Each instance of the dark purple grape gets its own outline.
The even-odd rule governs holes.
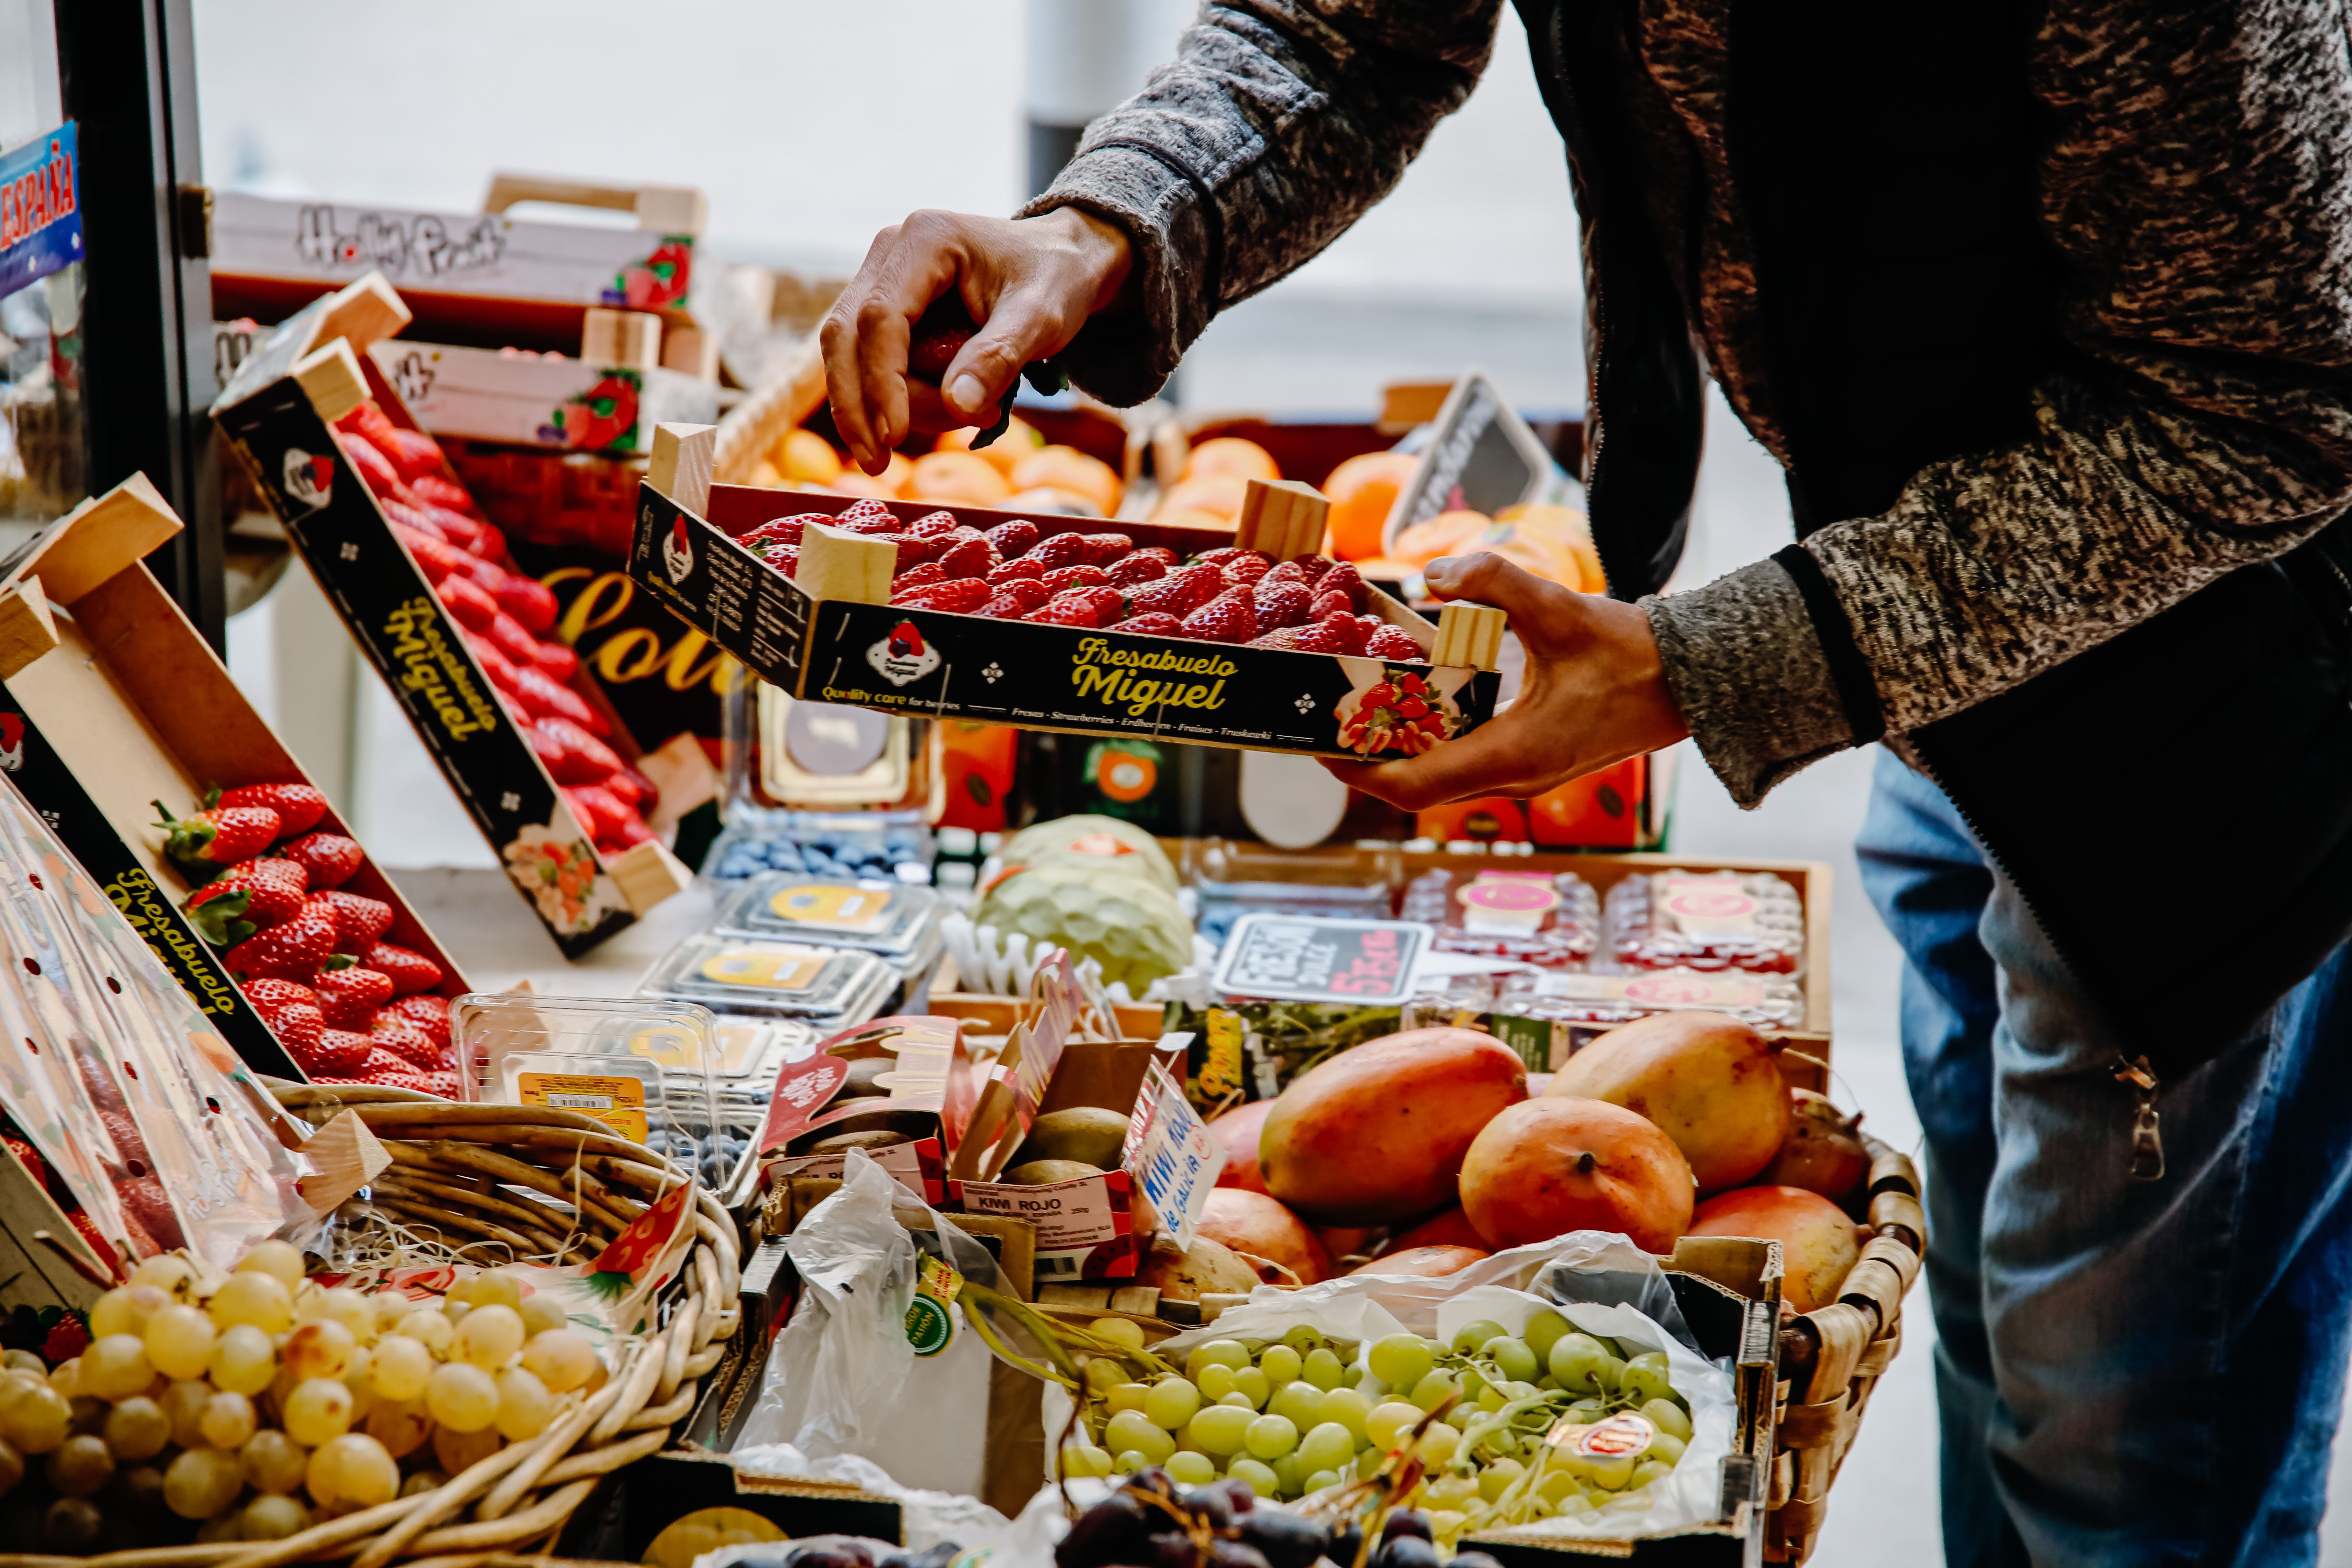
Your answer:
[[[1412,1536],[1425,1541],[1432,1539],[1431,1524],[1426,1514],[1412,1510],[1399,1510],[1390,1513],[1383,1527],[1382,1537],[1383,1543],[1402,1536]]]
[[[63,1552],[84,1552],[98,1542],[105,1522],[100,1510],[85,1497],[65,1497],[51,1504],[44,1518],[44,1540],[49,1547]]]
[[[1248,1513],[1254,1510],[1257,1495],[1245,1480],[1228,1479],[1217,1484],[1230,1500],[1234,1514]]]
[[[1200,1553],[1192,1538],[1182,1531],[1170,1531],[1150,1536],[1149,1544],[1150,1554],[1144,1568],[1200,1568]]]
[[[1234,1510],[1228,1494],[1220,1485],[1184,1489],[1177,1497],[1177,1503],[1217,1530],[1232,1526]]]
[[[1154,1465],[1142,1468],[1132,1474],[1127,1481],[1128,1487],[1151,1492],[1164,1498],[1173,1498],[1177,1489],[1176,1483],[1163,1467]]]
[[[1256,1510],[1236,1521],[1236,1532],[1240,1541],[1256,1550],[1273,1568],[1309,1568],[1330,1548],[1330,1534],[1326,1527],[1288,1512],[1276,1510]]]
[[[1389,1537],[1370,1559],[1371,1568],[1438,1568],[1439,1561],[1433,1542],[1421,1536],[1402,1534]]]
[[[1267,1559],[1255,1548],[1242,1542],[1221,1538],[1213,1542],[1210,1551],[1210,1568],[1270,1568]]]
[[[1057,1568],[1104,1568],[1107,1564],[1143,1563],[1150,1550],[1150,1524],[1145,1503],[1123,1489],[1086,1510],[1054,1551]]]
[[[1363,1539],[1360,1521],[1351,1519],[1343,1525],[1334,1528],[1325,1555],[1339,1568],[1353,1568],[1361,1547]]]
[[[1498,1560],[1483,1552],[1474,1551],[1457,1552],[1453,1561],[1454,1568],[1503,1568]]]

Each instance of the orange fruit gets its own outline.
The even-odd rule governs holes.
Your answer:
[[[761,488],[776,489],[782,488],[786,482],[781,472],[767,458],[761,458],[755,463],[745,482],[750,485]]]
[[[1016,492],[1004,503],[1004,510],[1031,513],[1041,513],[1099,519],[1104,515],[1088,498],[1058,488],[1040,487]]]
[[[1011,493],[1011,488],[998,469],[982,456],[966,451],[936,451],[914,461],[906,489],[906,499],[992,507],[1000,505]]]
[[[1032,426],[1016,417],[1010,421],[1007,429],[987,447],[976,452],[1010,479],[1013,467],[1045,445],[1042,436]],[[982,432],[977,427],[967,426],[942,434],[933,449],[940,452],[972,451],[971,442]]]
[[[1247,481],[1240,476],[1212,476],[1178,481],[1163,496],[1157,512],[1160,514],[1178,510],[1192,510],[1212,513],[1230,526],[1239,514]]]
[[[1124,488],[1120,476],[1107,464],[1072,447],[1047,446],[1019,460],[1008,476],[1013,489],[1045,488],[1066,490],[1086,498],[1107,518],[1116,512]]]
[[[889,492],[891,498],[901,498],[912,473],[912,462],[902,453],[893,451],[889,456],[886,468],[882,474],[871,477]]]
[[[880,477],[870,476],[854,468],[845,469],[829,486],[792,487],[886,500],[904,499],[896,489],[892,488]]]
[[[1179,480],[1222,476],[1272,480],[1283,477],[1273,458],[1262,446],[1244,438],[1225,437],[1213,438],[1192,447]]]
[[[841,459],[831,445],[814,432],[796,426],[779,438],[771,453],[771,461],[787,480],[822,484],[831,484],[844,470]]]
[[[1570,507],[1530,503],[1506,508],[1496,514],[1496,522],[1515,525],[1517,537],[1542,541],[1553,553],[1575,565],[1572,573],[1563,564],[1558,581],[1586,593],[1606,593],[1606,578],[1590,538],[1589,526],[1582,511]]]
[[[1157,510],[1150,520],[1155,525],[1221,531],[1230,534],[1236,529],[1234,517],[1187,507]]]
[[[1362,454],[1348,458],[1332,470],[1322,488],[1330,503],[1328,521],[1331,552],[1337,558],[1359,562],[1381,553],[1383,526],[1400,490],[1410,481],[1419,459],[1410,455],[1389,451]]]
[[[1419,568],[1438,558],[1476,546],[1493,524],[1485,513],[1465,510],[1444,511],[1424,521],[1409,526],[1401,531],[1391,552],[1393,558]]]

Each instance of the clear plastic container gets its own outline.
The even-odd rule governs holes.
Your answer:
[[[1759,872],[1671,870],[1627,877],[1611,889],[1605,904],[1610,955],[1618,965],[1646,970],[1685,968],[1703,972],[1734,970],[1756,973],[1795,973],[1801,962],[1804,945],[1804,912],[1795,887],[1779,875]]]
[[[705,873],[724,883],[773,870],[836,877],[904,876],[900,867],[929,868],[937,851],[920,812],[910,810],[824,813],[760,807],[744,803],[729,811],[726,826],[704,859]]]
[[[1771,975],[1681,969],[1618,974],[1575,973],[1517,974],[1502,976],[1491,1010],[1494,1014],[1612,1027],[1658,1013],[1693,1008],[1723,1012],[1759,1028],[1787,1029],[1802,1026],[1805,1009],[1802,989],[1794,979]]]
[[[942,946],[940,926],[947,906],[931,888],[871,879],[828,878],[774,871],[749,879],[721,904],[716,923],[718,931],[816,945],[853,947],[874,952],[894,963],[902,973],[919,973],[936,959]]]
[[[1598,950],[1601,933],[1601,901],[1591,885],[1575,873],[1480,868],[1433,868],[1412,879],[1400,898],[1399,919],[1426,922],[1437,930],[1433,944],[1437,951],[1496,958],[1558,969],[1580,968]]]
[[[519,994],[467,994],[451,1005],[450,1017],[462,1099],[472,1103],[545,1106],[581,1111],[607,1125],[617,1135],[668,1155],[695,1170],[706,1185],[719,1186],[731,1175],[749,1147],[748,1134],[729,1134],[722,1119],[714,1067],[721,1056],[713,1013],[701,1005],[657,998],[552,998]]]
[[[684,941],[654,965],[639,987],[641,994],[698,1004],[716,1012],[772,1019],[800,1019],[824,1034],[866,1021],[901,987],[900,971],[876,955],[855,948],[818,946],[753,937],[706,933]]]

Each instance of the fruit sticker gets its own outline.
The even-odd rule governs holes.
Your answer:
[[[823,954],[792,953],[755,949],[733,949],[710,957],[700,966],[703,977],[717,984],[782,991],[802,991],[811,987],[824,962]]]
[[[1461,723],[1461,712],[1443,685],[1448,673],[1466,679],[1469,671],[1429,671],[1372,664],[1381,676],[1369,683],[1360,683],[1337,707],[1339,744],[1345,749],[1366,757],[1391,754],[1418,757],[1452,735]],[[1353,680],[1356,664],[1371,662],[1343,658]]]
[[[814,929],[851,932],[871,931],[882,924],[893,900],[889,890],[831,884],[805,884],[781,889],[769,899],[769,909],[779,919]]]
[[[942,658],[937,650],[929,645],[919,628],[910,621],[899,623],[885,638],[867,648],[866,658],[869,665],[895,687],[902,687],[938,669]]]
[[[1750,936],[1756,931],[1759,900],[1744,889],[1736,875],[1699,876],[1668,873],[1664,876],[1658,908],[1670,925],[1689,935],[1703,937]]]
[[[644,1083],[634,1078],[525,1072],[518,1079],[519,1096],[523,1104],[578,1110],[605,1124],[620,1136],[641,1144],[646,1142],[648,1128]]]
[[[673,584],[682,583],[692,572],[695,562],[694,553],[684,517],[676,520],[670,531],[664,541],[663,554],[665,568]]]
[[[331,456],[315,455],[298,447],[289,447],[285,452],[283,461],[283,489],[291,500],[312,510],[323,508],[331,499],[334,460]]]
[[[960,1272],[943,1259],[925,1255],[919,1258],[916,1287],[905,1318],[906,1334],[918,1357],[928,1358],[942,1352],[953,1341],[956,1324],[953,1304],[963,1281]]]
[[[1548,873],[1509,873],[1483,871],[1454,893],[1464,909],[1463,929],[1474,932],[1517,932],[1538,929],[1561,900]]]

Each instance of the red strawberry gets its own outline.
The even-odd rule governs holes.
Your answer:
[[[914,325],[908,350],[908,373],[933,382],[943,379],[957,353],[979,330],[957,293],[950,292],[933,300]]]
[[[1108,574],[1098,566],[1081,563],[1048,570],[1040,580],[1050,592],[1058,595],[1073,588],[1103,586],[1108,584]]]
[[[1181,635],[1181,623],[1176,616],[1161,612],[1140,615],[1112,624],[1108,629],[1133,634],[1173,637]]]
[[[575,650],[561,643],[549,642],[534,645],[530,662],[559,683],[568,684],[576,677],[579,668],[579,659]]]
[[[1351,610],[1361,614],[1367,605],[1367,589],[1355,565],[1348,562],[1337,562],[1317,581],[1316,589],[1318,598],[1336,592],[1345,595]]]
[[[928,539],[941,538],[953,535],[963,526],[951,511],[940,509],[908,525],[907,531],[919,537]]]
[[[257,806],[224,806],[196,812],[187,818],[174,818],[160,801],[153,801],[160,825],[166,830],[165,855],[195,880],[206,879],[220,868],[251,858],[268,847],[278,836],[280,823],[275,811]]]
[[[1333,592],[1317,595],[1310,608],[1311,618],[1319,621],[1336,614],[1349,615],[1353,613],[1352,606],[1344,593]]]
[[[459,485],[434,471],[417,473],[408,480],[410,488],[420,502],[438,506],[481,521],[481,513],[470,495]]]
[[[763,563],[780,574],[789,578],[796,574],[798,550],[793,546],[775,545],[762,547],[760,552]]]
[[[1164,613],[1181,617],[1196,610],[1223,591],[1222,576],[1216,565],[1201,564],[1183,567],[1143,586],[1132,595],[1131,606],[1136,614]]]
[[[540,643],[514,619],[501,611],[496,615],[483,634],[520,668],[539,662]]]
[[[1027,553],[1037,560],[1041,567],[1049,572],[1055,568],[1084,563],[1087,559],[1088,550],[1087,536],[1076,533],[1065,533],[1044,539]]]
[[[1296,651],[1331,654],[1344,652],[1343,638],[1336,622],[1319,622],[1280,627],[1253,640],[1248,646],[1255,647],[1286,649]]]
[[[433,994],[426,993],[399,997],[387,1010],[416,1023],[437,1039],[446,1044],[449,1034],[449,998]]]
[[[1042,533],[1035,522],[1025,520],[1013,520],[988,531],[984,536],[1007,561],[1023,555],[1035,546]]]
[[[277,847],[278,855],[299,865],[308,873],[308,885],[316,890],[339,887],[359,869],[365,858],[362,847],[350,837],[314,831]]]
[[[1228,546],[1203,552],[1194,558],[1196,562],[1222,567],[1232,561],[1260,552],[1235,546]]]
[[[426,1070],[439,1069],[446,1056],[446,1029],[439,1037],[412,1019],[387,1009],[373,1015],[368,1029],[376,1047],[394,1054],[416,1068]]]
[[[893,595],[890,604],[898,606],[967,615],[977,609],[992,596],[990,586],[979,577],[964,577]]]
[[[890,584],[893,594],[934,584],[947,580],[948,575],[938,561],[930,561],[898,571],[894,576]]]
[[[311,785],[298,784],[261,784],[217,791],[206,805],[217,807],[243,808],[255,807],[274,811],[278,817],[278,832],[285,837],[309,832],[326,814],[329,803],[323,794]]]
[[[1273,582],[1269,580],[1259,583],[1255,594],[1255,602],[1260,626],[1265,628],[1296,626],[1308,621],[1312,596],[1303,584],[1294,582]]]
[[[985,538],[960,540],[939,558],[943,570],[949,578],[986,577],[1001,564],[998,549]]]
[[[348,954],[337,952],[324,960],[310,984],[320,998],[320,1009],[330,1027],[365,1033],[370,1018],[394,996],[394,984],[389,974],[363,965]]]
[[[812,520],[829,523],[831,520],[819,514],[804,514],[764,521],[737,537],[737,542],[748,548],[772,543],[796,546],[801,542],[806,522]]]
[[[295,916],[278,925],[250,937],[228,949],[222,956],[223,965],[239,976],[272,977],[307,982],[321,962],[333,951],[334,922],[325,910],[307,904]]]
[[[319,997],[307,986],[290,980],[265,977],[257,977],[244,982],[239,988],[265,1021],[271,1021],[278,1011],[289,1006],[301,1005],[316,1008]]]
[[[986,574],[986,580],[992,587],[1001,588],[1011,582],[1041,579],[1048,569],[1033,555],[1024,555],[1003,563]]]
[[[533,635],[544,636],[554,626],[560,607],[552,592],[538,580],[517,574],[509,574],[496,587],[495,595],[501,608]]]
[[[622,823],[636,814],[609,788],[603,785],[562,786],[561,792],[573,809],[575,817],[593,839],[602,840],[622,831]],[[356,946],[338,943],[341,951],[363,952],[365,942]],[[371,933],[370,942],[382,933]]]
[[[470,651],[486,676],[502,692],[512,694],[516,689],[518,674],[517,666],[486,638],[468,633],[463,635]]]
[[[1369,638],[1364,651],[1368,656],[1390,661],[1428,663],[1428,656],[1416,640],[1401,627],[1385,624]]]
[[[600,740],[608,737],[613,731],[609,721],[596,711],[576,692],[558,682],[535,667],[517,668],[514,693],[527,714],[533,718],[561,718],[577,724]]]
[[[374,899],[339,890],[331,890],[310,895],[310,900],[327,910],[336,927],[335,952],[359,953],[378,941],[393,921],[394,912],[389,904]]]
[[[407,1081],[420,1076],[416,1066],[396,1053],[377,1043],[371,1037],[372,1048],[359,1069],[358,1076],[365,1082],[380,1084],[390,1083],[399,1087],[422,1087]]]
[[[1310,585],[1317,584],[1335,563],[1328,557],[1309,554],[1297,556],[1282,564],[1297,568]]]
[[[291,885],[277,878],[232,881],[226,876],[194,891],[183,905],[200,934],[216,948],[228,948],[260,931],[280,924],[299,911],[305,900],[299,882]]]
[[[53,1367],[79,1357],[90,1342],[90,1334],[86,1323],[78,1316],[65,1315],[50,1327],[43,1342],[39,1354]],[[114,1249],[98,1237],[94,1224],[89,1221],[85,1212],[77,1207],[68,1217],[90,1243],[97,1256],[110,1265],[115,1262]]]
[[[636,769],[625,765],[605,782],[604,787],[635,811],[641,813],[648,811],[659,803],[659,791],[647,777]]]
[[[993,618],[1019,619],[1048,602],[1054,595],[1035,578],[1015,579],[1004,584],[974,614]]]
[[[304,1071],[315,1079],[355,1080],[376,1047],[372,1037],[367,1034],[331,1028],[322,1029],[315,1042],[299,1050],[289,1043],[289,1051]]]
[[[1081,558],[1086,563],[1107,568],[1121,560],[1134,548],[1131,536],[1115,532],[1105,532],[1082,536],[1082,543],[1085,552]]]
[[[1174,568],[1175,559],[1172,552],[1155,546],[1134,552],[1109,568],[1108,579],[1115,585],[1131,585],[1161,579]]]
[[[819,514],[814,514],[817,521],[829,522],[845,529],[855,529],[864,524],[887,523],[894,529],[898,525],[896,515],[886,503],[870,497],[856,500],[834,518],[825,518]]]
[[[1313,558],[1300,557],[1276,564],[1257,584],[1262,591],[1271,584],[1286,582],[1307,586],[1313,579],[1303,563]]]
[[[1104,585],[1074,587],[1023,618],[1034,623],[1093,628],[1102,627],[1121,614],[1123,600],[1118,590]]]
[[[1229,589],[1183,618],[1181,634],[1186,637],[1226,643],[1245,643],[1257,635],[1257,628],[1253,595],[1247,586]]]
[[[1254,551],[1245,552],[1223,564],[1221,570],[1225,583],[1230,586],[1254,586],[1271,571],[1273,563],[1271,558]]]
[[[436,585],[453,574],[467,574],[471,557],[449,544],[436,533],[431,533],[404,522],[394,521],[389,525],[430,583]]]
[[[928,562],[940,555],[946,547],[940,541],[902,531],[877,536],[895,547],[895,569],[904,569]]]
[[[367,948],[360,957],[363,964],[389,978],[395,994],[405,995],[430,990],[441,983],[442,972],[439,966],[422,954],[403,947],[379,942]]]
[[[501,610],[496,597],[467,576],[451,573],[437,585],[437,595],[452,617],[467,629],[487,634]]]
[[[1364,654],[1372,627],[1366,624],[1367,618],[1339,613],[1322,617],[1317,624],[1331,627],[1342,645],[1339,651],[1352,657]]]
[[[530,728],[533,745],[559,784],[588,784],[603,782],[621,766],[620,759],[610,748],[576,724],[560,718],[544,717],[534,720]]]
[[[323,1012],[317,1005],[307,1004],[288,1004],[265,1016],[263,1020],[270,1031],[299,1062],[305,1051],[315,1049],[326,1027]]]

